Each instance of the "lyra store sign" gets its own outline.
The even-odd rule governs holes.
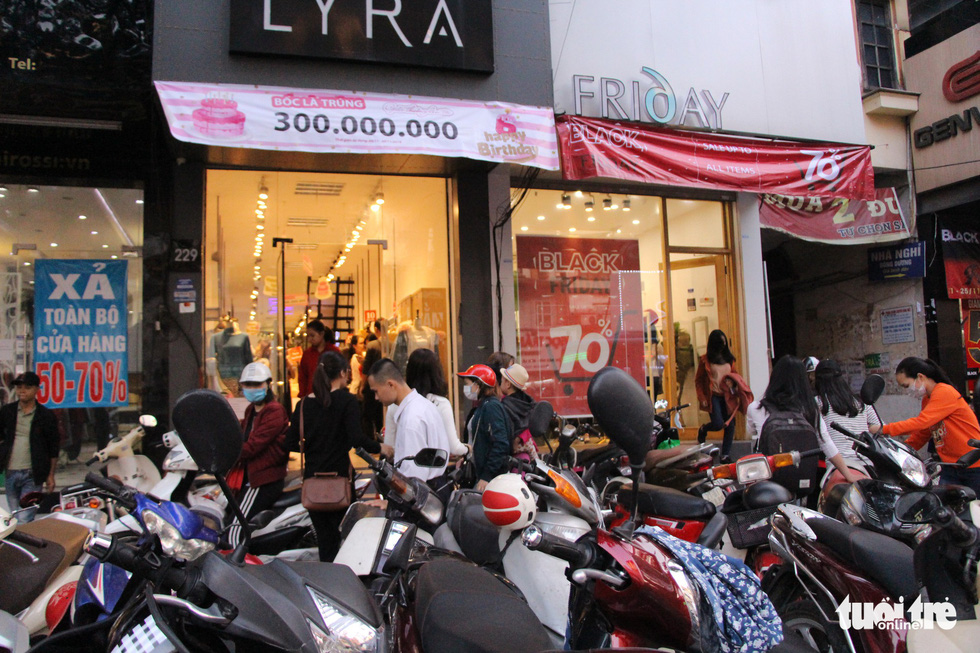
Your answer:
[[[491,0],[231,0],[230,52],[237,53],[283,55],[363,61],[492,73],[494,68]]]
[[[677,92],[664,74],[646,66],[642,66],[638,78],[627,80],[611,77],[601,77],[579,74],[571,75],[574,111],[576,115],[644,122],[716,129],[723,129],[723,109],[729,97],[730,92],[684,85],[679,85]]]

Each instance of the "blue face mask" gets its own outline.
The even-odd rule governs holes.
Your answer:
[[[258,388],[254,389],[246,388],[242,390],[244,396],[250,403],[260,403],[266,398],[267,392],[267,388]]]

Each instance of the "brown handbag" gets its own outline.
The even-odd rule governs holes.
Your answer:
[[[350,475],[350,468],[348,474],[343,476],[335,472],[323,473],[317,473],[303,481],[301,493],[301,502],[304,508],[312,512],[323,512],[344,510],[350,505],[352,496]],[[305,455],[304,412],[302,403],[305,399],[301,400],[300,411],[300,441],[301,467],[305,472]]]

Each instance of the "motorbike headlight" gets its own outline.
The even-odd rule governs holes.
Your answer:
[[[200,539],[184,539],[176,528],[159,515],[150,510],[144,510],[141,514],[142,520],[148,532],[158,536],[164,553],[170,556],[189,561],[193,561],[208,552],[214,549],[214,544]]]
[[[772,475],[768,462],[765,457],[759,457],[740,460],[736,463],[736,475],[739,483],[744,484],[751,482],[769,479]]]
[[[909,482],[919,487],[927,487],[932,478],[928,473],[926,465],[919,457],[897,448],[894,453],[901,466],[901,473]]]
[[[363,652],[375,652],[380,650],[382,640],[377,629],[332,603],[329,598],[311,587],[306,586],[328,630],[324,631],[311,620],[306,619],[320,653]]]
[[[840,512],[846,522],[854,526],[859,526],[864,520],[864,514],[866,506],[865,500],[858,486],[853,483],[842,499],[840,507]]]

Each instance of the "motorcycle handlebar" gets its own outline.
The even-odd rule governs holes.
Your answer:
[[[962,548],[968,548],[974,546],[980,539],[980,531],[975,527],[964,522],[951,510],[947,508],[943,508],[937,516],[943,527],[948,530],[953,544]]]
[[[830,423],[830,427],[836,430],[844,435],[853,439],[861,439],[857,435],[837,423],[838,422],[833,421]]]
[[[45,548],[48,543],[44,540],[35,536],[19,531],[13,530],[7,537],[8,540],[13,542],[38,548]]]
[[[975,448],[980,448],[980,439],[969,439],[968,441],[968,445]]]
[[[94,472],[89,472],[85,477],[86,482],[107,493],[117,500],[125,507],[130,510],[136,508],[136,502],[134,496],[134,491],[115,479],[108,478]]]
[[[522,533],[522,542],[528,550],[539,551],[566,561],[572,569],[584,568],[590,565],[594,558],[593,551],[587,544],[572,542],[560,537],[546,533],[537,526],[532,524],[526,527]]]
[[[115,565],[152,582],[158,587],[177,591],[178,595],[186,597],[193,593],[198,583],[198,574],[189,570],[163,564],[154,556],[155,564],[146,558],[136,546],[117,540],[115,536],[101,533],[94,533],[88,539],[85,548],[88,553],[101,561]]]
[[[535,465],[523,460],[513,457],[509,457],[509,463],[511,466],[516,468],[520,471],[528,473],[534,473],[538,471]]]
[[[377,460],[368,452],[364,449],[359,447],[354,452],[367,463],[369,467],[377,471],[383,467],[383,463]]]

